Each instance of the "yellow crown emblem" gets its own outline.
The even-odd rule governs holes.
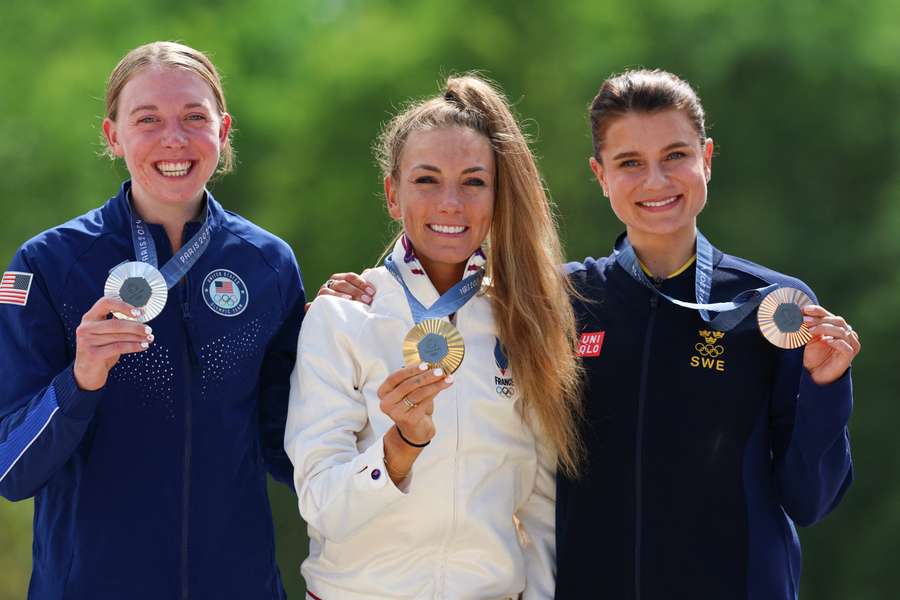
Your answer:
[[[705,340],[706,344],[711,345],[715,345],[725,334],[725,332],[719,331],[700,330],[699,335]]]

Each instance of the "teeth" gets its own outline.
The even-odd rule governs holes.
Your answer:
[[[164,161],[156,164],[158,170],[163,176],[172,177],[183,176],[187,174],[191,166],[191,161],[180,161],[176,162],[172,161]]]
[[[643,206],[650,207],[660,207],[668,205],[676,201],[679,196],[672,196],[674,197],[667,198],[663,200],[651,202],[640,202],[639,204]]]
[[[437,225],[429,225],[430,229],[437,232],[442,233],[453,234],[462,233],[467,227],[463,226]]]

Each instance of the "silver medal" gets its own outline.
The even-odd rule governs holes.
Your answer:
[[[168,289],[165,280],[159,270],[148,263],[134,261],[124,263],[116,267],[110,272],[104,287],[104,295],[119,299],[133,306],[144,309],[143,315],[136,317],[114,312],[115,318],[146,322],[150,321],[161,313],[167,301]]]

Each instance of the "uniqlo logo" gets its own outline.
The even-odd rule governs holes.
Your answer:
[[[577,355],[581,357],[596,357],[600,355],[605,335],[604,331],[588,332],[582,333],[577,348]]]

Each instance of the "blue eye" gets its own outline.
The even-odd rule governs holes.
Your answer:
[[[627,168],[636,167],[640,165],[639,161],[638,161],[634,159],[630,159],[624,161],[620,163],[620,167]]]
[[[158,119],[156,117],[148,115],[149,116],[144,116],[137,119],[137,123],[142,124],[152,123],[157,122]]]
[[[185,120],[198,121],[202,121],[206,120],[207,117],[202,114],[194,113],[187,116]]]
[[[674,151],[667,155],[666,159],[669,160],[674,160],[686,157],[686,153],[679,151]]]

